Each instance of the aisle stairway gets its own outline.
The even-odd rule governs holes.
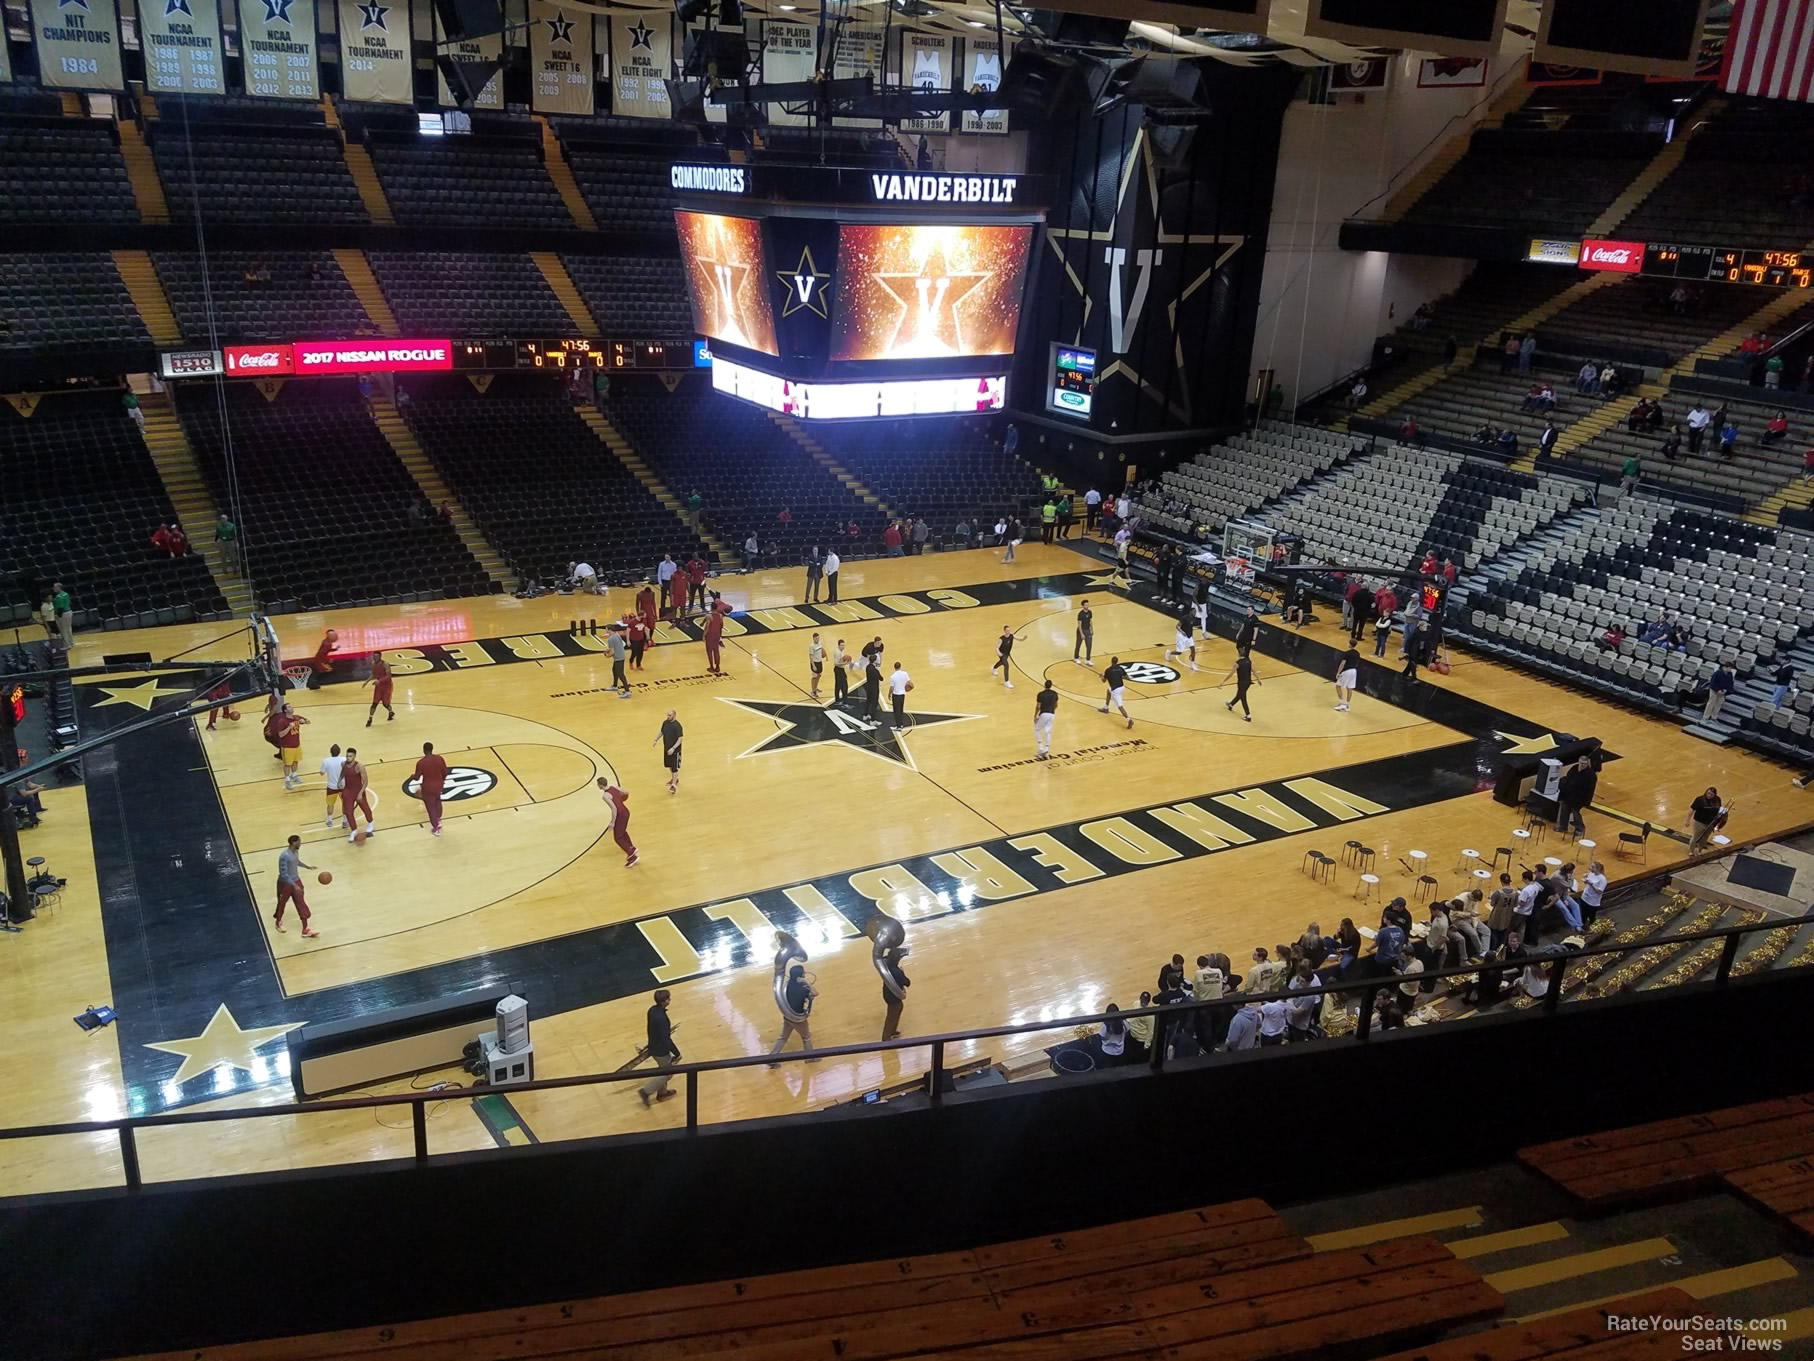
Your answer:
[[[536,113],[535,118],[540,126],[544,168],[571,216],[582,230],[597,231],[597,223],[572,172],[559,139],[545,116]]]
[[[137,125],[131,118],[120,118],[116,124],[121,155],[126,167],[127,177],[142,221],[147,224],[166,224],[170,222],[169,208],[152,154]]]
[[[484,537],[434,466],[388,394],[377,392],[368,400],[373,420],[419,489],[433,506],[448,506],[454,529],[467,549],[492,581],[506,594],[516,590],[516,583],[502,558]]]
[[[817,463],[867,504],[876,507],[886,516],[894,517],[897,513],[837,461],[810,433],[801,423],[774,412],[769,412],[770,419]]]
[[[111,253],[116,269],[153,342],[160,347],[175,347],[182,343],[181,331],[155,268],[147,252],[140,250],[116,250]]]
[[[250,613],[256,600],[250,583],[215,540],[215,526],[220,512],[199,467],[184,429],[165,391],[153,391],[147,383],[134,386],[144,418],[143,439],[193,551],[205,560],[232,614],[242,617]]]
[[[647,465],[620,431],[596,408],[588,405],[574,408],[601,443],[656,499],[690,530],[684,504]],[[706,542],[719,566],[729,568],[740,564],[741,558],[719,539],[702,527],[698,532],[700,538]]]
[[[332,253],[354,294],[374,326],[385,336],[394,337],[401,335],[401,329],[388,303],[363,251],[356,248],[338,248]]]
[[[1582,235],[1592,238],[1615,238],[1617,227],[1629,217],[1683,161],[1690,138],[1684,134],[1666,143],[1651,161],[1626,187]],[[1725,100],[1714,98],[1709,100],[1694,114],[1697,122],[1712,123],[1725,108]]]
[[[601,335],[600,329],[557,253],[545,251],[530,252],[531,258],[581,336],[595,338]]]
[[[332,95],[323,94],[322,109],[326,125],[340,132],[344,158],[356,189],[371,221],[376,225],[395,226],[395,218],[369,154],[361,143],[348,137],[339,119],[336,105]]]

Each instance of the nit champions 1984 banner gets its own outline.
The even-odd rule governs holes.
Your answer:
[[[220,94],[225,92],[223,53],[218,0],[141,0],[138,9],[139,36],[143,52],[147,85],[153,92]]]
[[[245,92],[252,96],[316,101],[320,99],[316,0],[239,0],[239,37],[244,69]]]
[[[585,10],[569,10],[547,0],[531,0],[528,7],[532,108],[539,112],[590,116],[594,111],[595,70],[593,14]]]
[[[37,53],[41,84],[48,88],[99,91],[123,89],[118,12],[115,0],[31,0],[30,11],[33,39]]]
[[[338,0],[337,13],[343,97],[355,101],[413,104],[413,65],[411,51],[411,5],[403,0]]]

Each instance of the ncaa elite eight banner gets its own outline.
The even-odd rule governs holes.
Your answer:
[[[79,90],[123,90],[118,17],[115,0],[32,0],[30,8],[33,38],[37,53],[41,84],[48,88]]]
[[[343,96],[351,101],[413,103],[410,6],[406,0],[338,0],[337,13]]]
[[[315,0],[239,0],[239,37],[243,63],[245,92],[252,96],[315,101],[320,98],[316,9]]]
[[[220,94],[225,92],[218,0],[139,0],[138,25],[148,88],[154,92]]]
[[[547,0],[530,0],[528,8],[530,61],[532,80],[532,108],[539,112],[590,115],[594,112],[594,26],[591,11],[569,10]]]
[[[669,119],[671,108],[664,80],[672,76],[671,15],[655,10],[625,15],[613,12],[610,22],[611,72],[611,112],[623,116]]]

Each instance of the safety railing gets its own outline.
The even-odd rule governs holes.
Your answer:
[[[1383,974],[1273,992],[1123,1010],[863,1044],[677,1064],[663,1070],[640,1068],[539,1080],[496,1089],[482,1087],[425,1091],[284,1105],[169,1113],[0,1129],[0,1142],[49,1137],[114,1134],[127,1190],[136,1191],[145,1184],[138,1149],[139,1133],[148,1130],[401,1107],[410,1110],[414,1164],[426,1167],[430,1161],[428,1107],[451,1099],[480,1099],[494,1090],[513,1098],[533,1093],[646,1082],[660,1075],[684,1084],[686,1134],[700,1131],[699,1099],[702,1079],[752,1068],[930,1049],[925,1095],[934,1108],[943,1104],[948,1048],[1045,1031],[1069,1030],[1144,1017],[1154,1017],[1155,1037],[1147,1063],[1154,1073],[1167,1068],[1165,1034],[1180,1021],[1206,1011],[1231,1011],[1256,1003],[1318,996],[1338,999],[1360,994],[1353,1034],[1321,1040],[1316,1043],[1367,1043],[1374,1037],[1376,996],[1412,977],[1425,983],[1476,975],[1485,967],[1517,972],[1534,965],[1547,971],[1547,988],[1539,1004],[1528,1009],[1534,1025],[1558,1011],[1571,970],[1590,960],[1716,940],[1723,946],[1709,983],[1726,986],[1745,936],[1814,923],[1814,912],[1797,918],[1771,918],[1755,923],[1646,937],[1642,940],[1522,956],[1500,963],[1429,969],[1413,975]],[[1444,1027],[1469,1024],[1457,1018],[1437,1023]],[[1414,1042],[1416,1026],[1403,1033]]]

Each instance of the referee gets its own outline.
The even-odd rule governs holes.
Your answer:
[[[1092,666],[1093,640],[1093,614],[1088,599],[1083,599],[1076,620],[1076,629],[1074,641],[1073,662],[1077,662],[1081,651],[1083,664]]]

